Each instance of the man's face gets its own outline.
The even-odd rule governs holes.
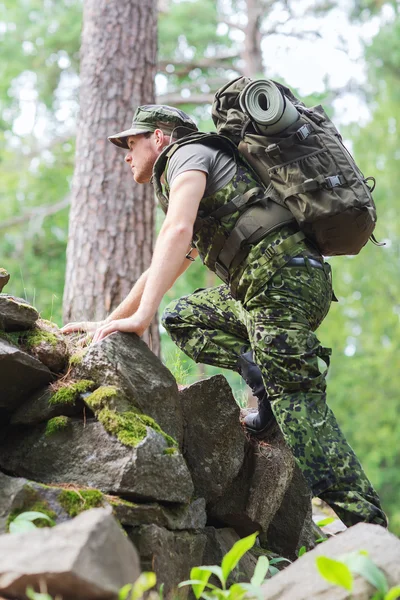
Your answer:
[[[126,155],[125,160],[130,166],[135,181],[140,184],[149,182],[151,178],[153,166],[158,156],[156,139],[155,141],[153,133],[149,138],[142,134],[139,134],[134,136],[130,136],[127,141],[130,149]]]

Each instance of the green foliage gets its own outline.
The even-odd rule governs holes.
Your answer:
[[[389,591],[387,579],[385,575],[369,557],[367,551],[362,551],[354,552],[341,556],[337,561],[325,556],[316,557],[316,562],[317,568],[321,576],[330,583],[343,588],[351,592],[353,589],[354,580],[353,573],[361,576],[377,590],[371,600],[396,600],[400,595],[400,586],[392,587]]]
[[[54,599],[51,595],[46,592],[35,592],[35,590],[30,586],[28,586],[25,593],[29,600],[62,600],[62,598],[61,597],[57,595]]]
[[[154,572],[143,572],[138,578],[134,584],[127,584],[119,591],[118,600],[139,600],[143,598],[144,594],[156,585],[156,576]]]
[[[85,400],[86,403],[93,411],[98,410],[107,406],[107,402],[118,395],[118,389],[114,386],[101,386],[91,393]]]
[[[49,420],[46,425],[45,432],[45,436],[49,437],[55,434],[67,429],[70,423],[70,418],[66,416],[58,416]]]
[[[190,574],[190,580],[180,583],[179,587],[191,585],[196,599],[203,598],[206,600],[220,600],[224,599],[233,600],[241,600],[246,597],[252,597],[263,598],[260,588],[266,577],[270,566],[270,562],[266,556],[260,556],[250,583],[235,583],[227,589],[227,583],[229,576],[244,555],[248,551],[254,546],[258,534],[257,532],[236,542],[228,553],[224,556],[221,566],[205,566],[192,568]],[[215,576],[219,580],[220,588],[209,582],[211,576]]]
[[[66,489],[59,493],[57,500],[70,517],[74,517],[86,510],[103,506],[104,502],[104,496],[100,491],[95,489],[85,490],[76,490]]]
[[[42,512],[34,511],[28,511],[26,512],[22,512],[12,519],[9,525],[9,533],[24,533],[36,529],[37,527],[34,522],[38,520],[47,522],[47,526],[54,526],[55,522],[46,514]]]

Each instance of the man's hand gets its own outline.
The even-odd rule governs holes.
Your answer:
[[[109,335],[117,331],[136,333],[140,338],[150,325],[152,318],[143,318],[136,314],[131,317],[122,319],[114,320],[104,324],[97,329],[93,337],[92,344],[94,344],[100,341]]]
[[[101,321],[93,322],[89,321],[75,322],[69,323],[63,326],[60,330],[61,333],[68,334],[74,332],[82,332],[93,333],[105,324],[105,320]]]

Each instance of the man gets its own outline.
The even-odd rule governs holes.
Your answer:
[[[134,332],[140,336],[149,326],[165,293],[186,269],[198,253],[206,266],[219,274],[227,283],[216,288],[197,291],[169,305],[163,316],[164,325],[173,339],[187,355],[197,361],[235,370],[241,373],[259,399],[259,411],[245,418],[245,424],[250,434],[262,436],[276,420],[314,496],[318,496],[329,504],[347,526],[362,521],[386,525],[386,520],[377,495],[340,430],[333,414],[326,404],[326,369],[321,372],[318,359],[329,365],[329,350],[322,347],[314,332],[327,314],[332,296],[330,269],[318,252],[304,237],[292,220],[286,221],[246,245],[246,251],[229,257],[229,271],[221,265],[227,254],[227,239],[235,237],[239,220],[250,197],[259,206],[266,194],[256,176],[233,148],[220,137],[195,135],[197,127],[185,113],[169,106],[150,105],[139,107],[135,113],[131,128],[108,138],[112,143],[127,150],[125,159],[137,183],[153,182],[166,216],[156,243],[151,266],[139,279],[128,296],[106,320],[100,323],[73,323],[62,328],[65,333],[78,330],[94,331],[93,344],[116,331]]]

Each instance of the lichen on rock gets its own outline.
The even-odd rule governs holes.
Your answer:
[[[65,416],[58,416],[53,418],[48,421],[46,426],[45,433],[46,436],[50,436],[58,432],[65,430],[68,426],[70,422],[70,418]]]

